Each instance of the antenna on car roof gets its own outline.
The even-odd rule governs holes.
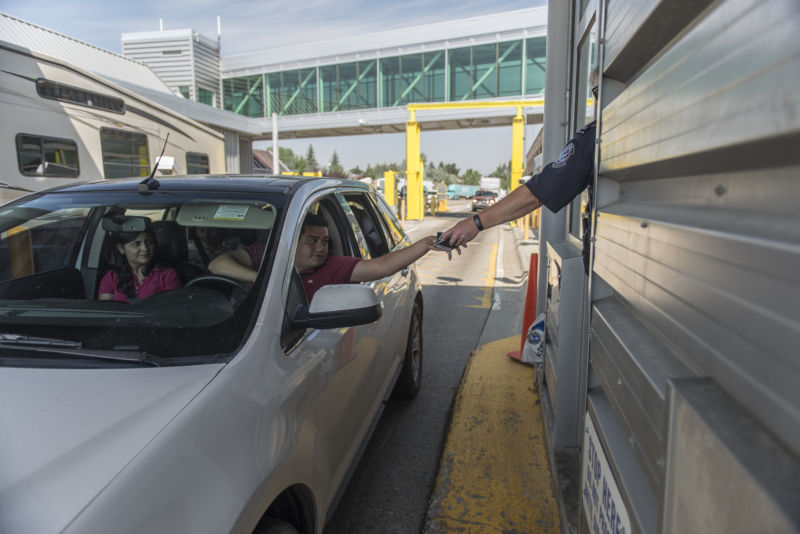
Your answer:
[[[139,183],[137,187],[138,192],[145,193],[159,188],[160,183],[154,176],[158,168],[158,166],[166,148],[169,135],[168,131],[160,156],[156,161],[152,171],[148,178]]]

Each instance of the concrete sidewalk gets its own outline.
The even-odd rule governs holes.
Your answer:
[[[516,288],[494,289],[503,292],[501,305],[492,308],[477,349],[471,356],[454,402],[446,439],[429,506],[423,532],[428,533],[453,532],[560,533],[559,511],[547,455],[541,409],[538,396],[534,389],[533,367],[507,357],[508,353],[520,348],[520,333],[498,339],[497,334],[515,328],[520,331],[526,284],[522,283]],[[506,229],[503,233],[506,244],[516,247],[522,269],[527,273],[531,252],[538,251],[537,239],[523,240],[519,229]]]

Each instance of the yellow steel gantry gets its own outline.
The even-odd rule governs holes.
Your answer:
[[[482,102],[408,103],[409,118],[406,129],[406,191],[407,219],[414,220],[420,220],[424,217],[423,166],[420,156],[420,125],[416,120],[415,111],[516,107],[516,115],[512,120],[511,188],[516,187],[524,172],[524,119],[522,112],[523,107],[544,106],[544,98],[534,100]]]

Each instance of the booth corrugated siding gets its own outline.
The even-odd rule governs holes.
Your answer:
[[[795,0],[730,0],[718,2],[611,0],[607,3],[604,100],[601,127],[601,179],[610,180],[611,200],[598,208],[594,263],[595,289],[606,297],[593,301],[590,340],[591,373],[600,387],[589,398],[606,402],[636,461],[637,472],[647,480],[662,527],[670,481],[668,442],[679,438],[670,421],[670,382],[689,377],[706,377],[792,459],[800,456],[800,81],[800,4]],[[639,523],[634,529],[649,531],[657,518],[650,517],[649,527]]]

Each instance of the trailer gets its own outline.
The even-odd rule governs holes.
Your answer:
[[[163,149],[164,156],[159,163],[159,175],[225,173],[224,139],[221,134],[114,83],[60,60],[0,40],[0,114],[3,118],[0,135],[0,202],[5,202],[28,192],[85,180],[108,179],[149,175]]]

